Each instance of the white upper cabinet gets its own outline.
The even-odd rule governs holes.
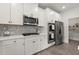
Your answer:
[[[33,13],[34,17],[38,18],[38,26],[44,26],[45,14],[45,10],[39,7],[37,7],[33,10],[34,12]]]
[[[32,6],[33,12],[33,17],[37,18],[38,16],[38,4],[33,4],[33,8]]]
[[[0,3],[0,24],[10,24],[19,25],[23,25],[23,4],[19,3],[10,3],[12,4],[8,3]]]
[[[24,15],[28,16],[35,17],[34,13],[38,10],[36,9],[38,6],[38,4],[34,3],[24,3]]]
[[[46,12],[48,22],[56,23],[54,22],[59,20],[59,14],[56,12],[48,8],[47,7]]]
[[[10,24],[23,25],[23,4],[21,3],[14,3],[12,4],[11,5],[11,23]]]
[[[0,3],[0,24],[8,24],[10,20],[10,4],[6,3]]]
[[[37,25],[42,26],[44,26],[45,21],[44,23],[45,17],[45,13],[44,15],[45,12],[46,11],[41,8],[38,8],[38,16],[39,24]]]
[[[34,17],[36,17],[38,5],[37,3],[24,3],[24,15]]]
[[[24,15],[29,16],[36,18],[38,18],[38,24],[39,22],[38,26],[43,26],[44,24],[44,19],[45,15],[44,14],[44,10],[42,8],[38,7],[38,4],[36,3],[25,3],[24,6]]]
[[[31,15],[32,11],[31,5],[32,7],[31,3],[24,3],[24,15],[29,16]]]

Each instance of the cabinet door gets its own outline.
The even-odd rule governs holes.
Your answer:
[[[23,38],[21,39],[16,39],[16,49],[17,53],[15,54],[20,55],[24,55],[24,39]]]
[[[30,3],[24,3],[24,15],[29,16],[31,16],[32,12],[33,12],[31,6],[32,8],[32,4]]]
[[[44,22],[45,23],[44,21],[45,19],[44,16],[45,18],[44,12],[45,12],[42,8],[38,8],[38,14],[39,26],[44,26]]]
[[[48,22],[53,23],[55,23],[56,20],[57,22],[59,18],[59,14],[56,12],[48,8],[47,7],[46,12],[47,17],[46,17],[48,20]]]
[[[34,17],[36,17],[35,13],[37,13],[37,8],[38,4],[34,3],[24,3],[24,15]]]
[[[24,40],[22,39],[12,39],[14,40],[3,41],[3,54],[6,55],[23,55],[24,53],[24,44],[23,46]]]
[[[2,55],[3,48],[1,47],[3,47],[2,42],[1,40],[0,42],[0,55]]]
[[[33,38],[33,42],[34,40],[33,44],[34,46],[33,45],[34,49],[35,54],[36,53],[40,51],[41,49],[41,42],[38,36],[37,36]]]
[[[35,43],[32,38],[25,38],[25,54],[28,55],[34,54],[34,50],[35,50],[33,43]]]
[[[33,10],[33,17],[36,18],[38,17],[38,3],[34,3],[32,8]]]
[[[23,25],[23,4],[21,3],[13,3],[15,4],[11,4],[11,24],[19,25]]]
[[[55,21],[59,21],[59,14],[55,12],[54,14],[55,16]]]
[[[45,35],[43,35],[39,37],[41,42],[40,46],[41,44],[41,50],[43,50],[47,48],[48,41]]]
[[[8,3],[0,3],[0,24],[9,24],[10,18],[10,4]]]
[[[38,53],[36,52],[40,51],[40,39],[37,39],[39,38],[35,36],[31,38],[30,37],[25,39],[25,54],[29,55],[31,54]]]
[[[16,42],[15,41],[17,40],[10,40],[8,41],[3,41],[3,55],[16,55],[17,52],[16,47]]]

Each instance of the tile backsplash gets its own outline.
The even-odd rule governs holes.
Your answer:
[[[38,28],[35,26],[26,26],[14,25],[1,25],[0,23],[0,36],[4,35],[3,34],[3,32],[7,31],[10,32],[10,35],[18,35],[24,33],[37,33]]]

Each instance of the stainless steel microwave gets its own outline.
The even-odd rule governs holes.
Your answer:
[[[38,23],[38,18],[29,17],[27,16],[23,16],[23,21],[24,19],[23,24],[26,25],[36,25],[37,27]]]

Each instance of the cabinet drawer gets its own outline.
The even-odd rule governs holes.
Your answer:
[[[3,41],[3,45],[8,45],[16,43],[16,40],[6,40],[8,41]]]

